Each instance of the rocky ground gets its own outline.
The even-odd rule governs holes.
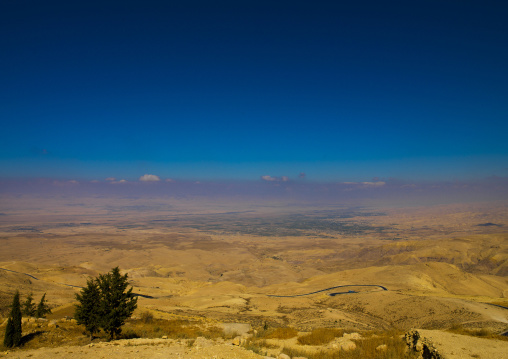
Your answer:
[[[229,343],[211,341],[199,337],[194,343],[186,340],[180,341],[168,339],[132,339],[101,343],[84,346],[65,346],[54,348],[44,348],[33,350],[13,350],[0,354],[0,358],[20,358],[60,359],[72,357],[73,359],[98,358],[110,359],[137,358],[141,359],[160,358],[176,358],[203,359],[207,358],[224,359],[253,359],[262,357],[242,347],[233,345]]]

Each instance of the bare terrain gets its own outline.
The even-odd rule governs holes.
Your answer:
[[[32,292],[36,298],[46,292],[55,316],[72,315],[75,294],[87,279],[118,266],[129,275],[130,282],[139,298],[137,314],[149,309],[158,318],[199,318],[206,321],[249,323],[254,327],[293,327],[303,331],[324,327],[354,330],[408,330],[412,328],[443,330],[457,324],[474,329],[487,329],[495,334],[508,330],[508,299],[508,204],[500,202],[403,207],[300,203],[221,201],[164,198],[44,197],[3,195],[0,209],[0,315],[5,319],[9,302],[17,289],[24,295]],[[326,291],[320,290],[337,286],[350,286]]]

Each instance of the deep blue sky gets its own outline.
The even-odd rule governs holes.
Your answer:
[[[504,1],[213,1],[77,1],[1,0],[0,5],[0,116],[2,124],[0,147],[0,178],[44,177],[83,180],[109,177],[135,179],[147,173],[166,178],[195,179],[258,179],[261,175],[297,177],[303,171],[308,180],[333,181],[370,181],[372,177],[446,180],[508,175],[508,3]]]

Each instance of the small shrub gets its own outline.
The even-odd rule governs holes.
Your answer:
[[[496,334],[489,330],[485,328],[477,329],[469,329],[464,327],[460,324],[454,324],[447,330],[450,332],[457,334],[472,336],[487,338],[497,339],[501,340],[508,341],[508,337],[501,335]]]
[[[271,343],[264,339],[256,339],[251,341],[257,345],[258,346],[267,349],[278,349],[279,347],[279,345]]]
[[[230,331],[228,332],[223,334],[224,339],[232,339],[238,336],[240,336],[240,334],[236,331]]]
[[[154,317],[152,313],[148,311],[145,311],[141,313],[141,321],[146,324],[149,324],[153,322]]]
[[[123,339],[131,339],[140,338],[140,336],[135,330],[131,328],[127,328],[120,334],[120,338]]]
[[[266,350],[264,350],[263,346],[261,346],[259,342],[250,340],[248,340],[243,346],[244,348],[253,352],[259,355],[266,356],[267,354]]]

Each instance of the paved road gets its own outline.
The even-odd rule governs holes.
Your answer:
[[[308,293],[295,295],[267,295],[270,297],[279,297],[283,298],[296,297],[305,296],[319,293],[332,290],[337,288],[354,287],[376,287],[380,288],[385,291],[389,290],[386,287],[378,285],[340,285],[342,286],[337,286],[331,287],[324,289]],[[343,294],[347,294],[358,293],[358,292],[351,290],[344,292],[336,292],[327,294],[330,296],[333,296]]]
[[[0,270],[8,271],[14,273],[25,275],[31,278],[37,280],[41,280],[30,274],[21,272],[8,269],[4,268],[0,268]],[[57,282],[53,282],[53,283],[62,285],[77,288],[82,288],[84,287],[73,285]]]
[[[35,280],[41,280],[30,274],[21,272],[0,267],[0,270],[2,270],[14,273],[25,275]],[[83,289],[83,287],[81,286],[72,285],[59,282],[51,282],[53,283],[62,285],[70,287]],[[133,293],[133,296],[137,297],[141,297],[151,299],[155,298],[151,296],[138,293]]]
[[[11,272],[25,275],[30,277],[36,280],[40,280],[39,279],[29,274],[16,271],[4,268],[0,268],[0,270],[8,271]]]

